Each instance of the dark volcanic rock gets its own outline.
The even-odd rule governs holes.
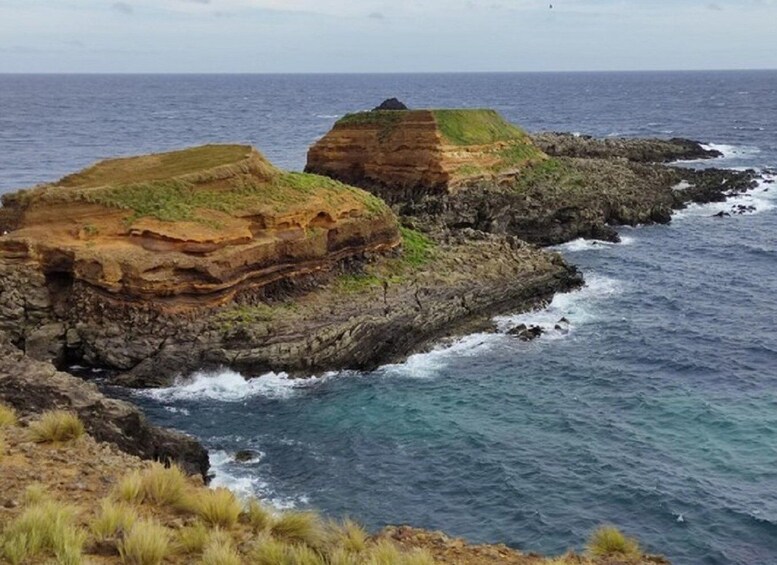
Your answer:
[[[396,111],[401,110],[408,110],[409,108],[403,103],[396,98],[392,97],[383,101],[379,106],[373,108],[373,111],[390,110]]]
[[[252,461],[258,459],[259,455],[255,452],[251,450],[241,450],[235,453],[234,458],[236,462],[247,462]]]
[[[535,325],[529,326],[525,324],[521,324],[508,331],[508,335],[514,336],[523,341],[531,341],[541,336],[544,332],[543,328]]]
[[[0,333],[0,400],[13,406],[23,417],[52,409],[64,409],[76,412],[83,421],[88,432],[97,440],[114,444],[123,451],[146,459],[175,462],[188,472],[207,478],[209,464],[207,452],[198,441],[186,435],[151,425],[136,407],[129,403],[105,397],[94,385],[71,375],[57,371],[51,364],[32,360],[8,341],[6,336]]]
[[[550,156],[586,158],[622,158],[639,163],[656,163],[683,160],[709,159],[721,157],[722,153],[716,150],[706,149],[699,142],[682,138],[673,138],[668,140],[656,139],[608,138],[601,139],[567,133],[544,132],[531,135],[534,143]]]

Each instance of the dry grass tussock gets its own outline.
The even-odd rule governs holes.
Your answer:
[[[27,506],[23,512],[8,524],[0,535],[0,556],[13,565],[38,560],[42,560],[47,557],[55,559],[57,563],[68,564],[78,564],[82,562],[83,547],[86,539],[86,533],[76,525],[76,509],[54,501],[47,500]]]
[[[7,427],[15,426],[17,423],[17,418],[15,410],[11,407],[6,404],[0,403],[0,429]]]
[[[586,546],[588,554],[592,557],[597,558],[607,558],[618,557],[630,559],[637,559],[641,557],[642,553],[637,541],[624,535],[620,530],[613,526],[602,526],[595,531],[590,538]]]
[[[158,565],[170,553],[170,534],[168,529],[153,520],[141,520],[134,523],[119,544],[119,552],[123,562],[132,565]]]
[[[59,410],[46,411],[35,421],[30,424],[28,432],[31,440],[37,443],[56,443],[72,441],[79,439],[84,435],[85,429],[83,424],[76,414],[67,411]]]

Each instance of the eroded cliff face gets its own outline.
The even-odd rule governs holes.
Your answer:
[[[5,223],[12,231],[0,238],[0,263],[33,265],[55,285],[66,286],[79,282],[115,298],[127,301],[150,301],[177,306],[223,303],[246,287],[256,288],[327,268],[341,260],[367,252],[381,252],[400,245],[396,217],[382,201],[367,193],[327,178],[281,171],[268,163],[256,150],[246,146],[205,146],[171,153],[105,161],[57,182],[3,197]]]
[[[465,187],[482,182],[503,182],[518,175],[523,169],[547,158],[520,129],[506,122],[494,110],[413,110],[399,111],[377,110],[347,115],[336,123],[332,130],[309,149],[306,170],[370,189],[392,203],[418,198],[425,194],[454,193]]]

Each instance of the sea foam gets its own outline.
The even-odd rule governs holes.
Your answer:
[[[597,316],[597,304],[623,292],[623,283],[619,280],[593,273],[586,276],[586,285],[575,291],[555,295],[548,307],[530,312],[507,316],[501,316],[494,319],[500,332],[506,332],[521,324],[541,327],[545,331],[541,339],[561,339],[574,332],[575,328],[595,320]],[[556,331],[555,327],[561,318],[566,318],[569,322],[568,328]]]
[[[575,252],[605,249],[615,246],[624,245],[630,245],[634,243],[634,238],[630,236],[621,236],[621,241],[616,243],[605,241],[580,238],[552,247],[552,249],[561,252]]]
[[[745,212],[741,215],[751,215],[774,209],[777,204],[777,182],[767,182],[777,180],[777,176],[766,174],[753,190],[727,198],[725,202],[716,202],[701,204],[691,204],[687,207],[674,213],[673,218],[679,219],[697,217],[711,217],[720,212],[732,213],[732,217],[740,214],[733,214],[731,209],[737,206],[751,206],[755,209]]]
[[[293,395],[298,390],[315,385],[324,377],[307,379],[292,379],[285,373],[267,373],[259,377],[247,379],[237,372],[227,369],[216,372],[198,372],[187,378],[178,379],[172,387],[139,391],[138,394],[149,397],[161,402],[190,401],[209,400],[225,402],[235,402],[242,401],[250,397],[261,396],[269,398],[287,398]]]
[[[254,469],[239,469],[240,463],[236,463],[232,454],[222,450],[212,450],[209,454],[213,477],[210,483],[211,488],[217,488],[221,487],[230,489],[240,498],[245,499],[256,497],[277,510],[284,510],[294,508],[301,504],[308,504],[308,496],[290,497],[280,496],[271,486],[269,482],[257,474]],[[264,454],[260,452],[259,458],[255,463],[263,458]]]

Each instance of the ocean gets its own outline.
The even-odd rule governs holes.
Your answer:
[[[563,316],[572,322],[569,333],[551,331],[530,344],[499,334],[470,335],[370,373],[341,372],[298,381],[276,373],[248,382],[232,371],[184,376],[176,387],[153,391],[111,391],[141,404],[153,421],[197,435],[211,451],[215,482],[258,495],[281,507],[314,507],[331,516],[350,516],[373,528],[400,523],[441,530],[477,542],[503,542],[521,549],[554,554],[580,547],[597,524],[613,523],[678,564],[777,564],[777,185],[766,182],[737,201],[755,205],[755,212],[721,219],[711,215],[731,204],[695,205],[676,214],[670,225],[621,229],[622,244],[574,241],[556,248],[585,273],[586,287],[556,297],[546,310],[497,318],[500,328],[527,321],[551,327]],[[744,72],[344,75],[0,75],[0,193],[52,180],[99,159],[222,141],[253,143],[278,166],[301,170],[307,148],[346,112],[369,108],[394,95],[413,107],[490,107],[531,131],[570,131],[599,136],[690,137],[722,150],[725,156],[711,163],[684,163],[688,166],[777,169],[777,71]],[[258,457],[249,463],[235,463],[235,451],[253,449]]]

